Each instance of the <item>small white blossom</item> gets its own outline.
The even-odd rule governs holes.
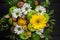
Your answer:
[[[40,30],[36,30],[36,34],[41,35],[42,35],[42,34],[44,31],[44,29],[38,29]]]
[[[17,18],[18,16],[21,17],[22,15],[21,9],[19,8],[15,8],[17,9],[14,9],[12,13],[12,17]]]
[[[23,14],[27,15],[26,14],[31,11],[31,7],[30,4],[26,3],[25,2],[22,8],[21,7]]]
[[[46,12],[46,8],[45,8],[42,6],[37,6],[35,9],[36,12],[39,13],[44,14]]]
[[[15,29],[14,27],[14,32],[18,35],[23,33],[24,31],[22,27],[23,26],[16,25]]]

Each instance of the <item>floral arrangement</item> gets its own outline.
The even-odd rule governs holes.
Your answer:
[[[11,39],[12,40],[41,40],[43,37],[45,40],[49,40],[50,39],[51,40],[51,36],[50,35],[53,31],[52,30],[55,23],[55,20],[52,16],[54,10],[51,10],[47,9],[50,4],[49,0],[41,1],[43,0],[7,0],[8,5],[9,3],[10,8],[9,9],[9,13],[7,14],[2,18],[1,17],[0,24],[0,31],[6,30],[4,31],[8,31],[12,34],[7,35],[6,37]]]

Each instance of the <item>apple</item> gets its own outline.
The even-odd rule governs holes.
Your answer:
[[[13,10],[17,8],[18,7],[14,6],[9,9],[9,14],[12,15]]]
[[[29,19],[33,16],[32,15],[36,14],[36,12],[37,11],[33,10],[26,15],[27,20],[31,20]]]

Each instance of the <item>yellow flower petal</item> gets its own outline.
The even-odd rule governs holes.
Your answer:
[[[35,16],[34,14],[30,20],[31,25],[32,24],[34,29],[46,28],[44,27],[46,27],[46,23],[45,18],[43,15],[39,15],[35,14]]]

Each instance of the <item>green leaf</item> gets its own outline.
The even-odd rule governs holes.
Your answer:
[[[48,14],[46,12],[44,15],[46,18],[46,24],[48,22],[50,18]]]
[[[30,36],[32,36],[30,40],[40,40],[40,36],[38,34],[34,33],[32,33],[32,35]]]
[[[51,10],[49,13],[49,15],[52,15],[54,11],[55,10]]]
[[[12,24],[13,20],[12,22],[12,18],[9,19],[9,24]]]
[[[28,0],[28,2],[31,6],[33,10],[35,7],[35,2],[34,4],[35,0]]]
[[[52,19],[49,21],[54,22],[55,22],[55,19]]]
[[[41,5],[45,7],[48,7],[50,5],[50,1],[48,0],[43,1],[45,2],[41,2]]]
[[[19,0],[6,0],[6,3],[10,5],[8,6],[15,6]]]
[[[47,38],[46,36],[45,40],[49,40],[48,36]]]
[[[18,36],[14,34],[12,34],[4,36],[7,38],[10,38],[12,40],[20,40]]]

